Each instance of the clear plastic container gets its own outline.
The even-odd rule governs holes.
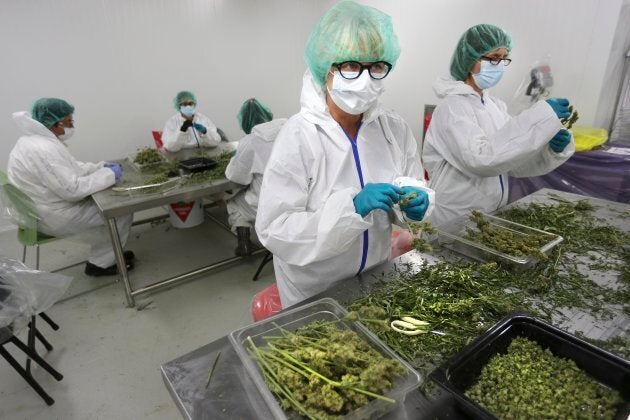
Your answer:
[[[169,164],[168,160],[167,160],[163,154],[158,151],[158,153],[161,158],[161,160],[157,162],[142,164],[135,162],[136,157],[138,152],[134,153],[134,154],[127,157],[129,163],[136,171],[140,172],[144,172],[158,170],[163,166]]]
[[[251,337],[255,345],[263,347],[265,343],[263,336],[274,335],[280,327],[287,330],[292,331],[318,320],[331,321],[340,320],[347,315],[347,311],[332,298],[324,298],[276,315],[246,327],[233,331],[229,336],[230,341],[249,375],[260,392],[264,400],[275,419],[300,418],[295,412],[288,413],[283,410],[275,397],[268,388],[256,362],[249,357],[247,337]],[[339,321],[339,328],[352,329],[363,339],[371,344],[373,348],[385,356],[398,361],[404,366],[406,373],[397,378],[392,389],[386,391],[384,395],[395,400],[395,404],[378,399],[374,399],[367,404],[347,414],[343,419],[372,419],[377,418],[403,404],[407,394],[419,386],[421,379],[421,375],[397,355],[379,339],[362,325],[356,322]]]
[[[478,230],[474,221],[470,220],[468,215],[464,215],[439,228],[438,233],[438,239],[439,243],[447,248],[471,258],[484,262],[491,260],[503,263],[511,267],[517,271],[521,271],[536,265],[540,260],[531,255],[521,256],[510,255],[502,252],[480,243],[478,243],[466,238],[466,227]],[[519,235],[538,234],[549,236],[549,241],[539,249],[543,254],[548,255],[554,247],[564,240],[561,236],[486,214],[483,214],[484,218],[495,228],[509,230]]]

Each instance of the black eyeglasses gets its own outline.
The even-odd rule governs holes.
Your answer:
[[[356,61],[347,61],[339,63],[333,63],[333,66],[337,68],[341,76],[346,79],[358,79],[364,70],[367,69],[371,78],[378,80],[384,79],[388,74],[393,66],[389,63],[384,61],[379,61],[367,64],[363,64]]]
[[[504,66],[509,66],[512,60],[508,58],[500,59],[502,58],[489,57],[483,56],[479,59],[486,61],[488,61],[493,65],[497,65],[501,62],[503,62]]]

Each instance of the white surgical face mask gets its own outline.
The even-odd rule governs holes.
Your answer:
[[[66,141],[72,137],[75,131],[75,128],[71,127],[64,127],[64,134],[57,137],[61,141]]]
[[[192,105],[187,105],[189,106],[180,106],[180,110],[182,114],[188,117],[190,117],[194,115],[196,110],[196,106]]]
[[[476,74],[473,73],[472,76],[475,82],[480,89],[484,90],[492,87],[498,84],[502,77],[504,72],[504,63],[502,60],[498,65],[494,65],[488,61],[482,59],[480,68],[480,72]]]
[[[327,90],[334,102],[339,108],[348,113],[354,115],[358,115],[363,113],[371,107],[385,90],[382,80],[375,80],[370,77],[368,71],[364,70],[360,77],[353,79],[345,79],[337,72],[333,72],[333,77],[332,88]]]

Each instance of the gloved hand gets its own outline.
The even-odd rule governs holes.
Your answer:
[[[561,153],[566,147],[570,143],[571,137],[569,131],[565,129],[561,129],[549,142],[549,145],[552,150],[557,153]]]
[[[405,200],[406,206],[401,204],[401,208],[407,217],[413,220],[420,221],[422,220],[429,206],[429,198],[426,192],[418,188],[410,186],[401,187],[403,193],[399,200]]]
[[[208,129],[204,126],[198,123],[193,124],[193,126],[195,129],[203,134],[206,134],[207,130]]]
[[[108,168],[115,167],[120,167],[122,166],[118,163],[114,162],[105,162],[104,165],[104,167]]]
[[[545,101],[551,106],[553,110],[556,114],[559,119],[566,118],[570,116],[569,106],[570,104],[568,99],[564,98],[550,98]]]
[[[384,183],[377,183],[375,184],[368,184],[355,196],[353,201],[357,213],[364,217],[374,210],[379,209],[386,211],[390,211],[394,203],[398,203],[399,195],[403,193],[401,189],[390,184]]]
[[[192,126],[193,126],[193,121],[188,119],[186,119],[182,125],[180,129],[180,131],[184,132],[188,131],[186,130]]]
[[[115,181],[117,182],[122,176],[122,172],[123,174],[122,168],[119,164],[115,163],[105,163],[104,167],[105,167],[113,171],[115,176]]]

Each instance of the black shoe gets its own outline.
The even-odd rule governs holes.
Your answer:
[[[247,256],[251,255],[252,251],[253,245],[250,240],[250,227],[237,227],[237,233],[238,245],[235,251],[235,255],[240,256]]]
[[[130,250],[126,250],[128,251],[124,251],[123,255],[126,262],[127,263],[132,263],[135,259],[135,254]]]
[[[118,273],[117,265],[115,264],[105,268],[100,267],[89,262],[87,262],[85,268],[84,273],[89,276],[99,277],[102,276],[109,276],[114,275]],[[128,271],[133,270],[134,266],[133,262],[127,261],[126,266]]]

